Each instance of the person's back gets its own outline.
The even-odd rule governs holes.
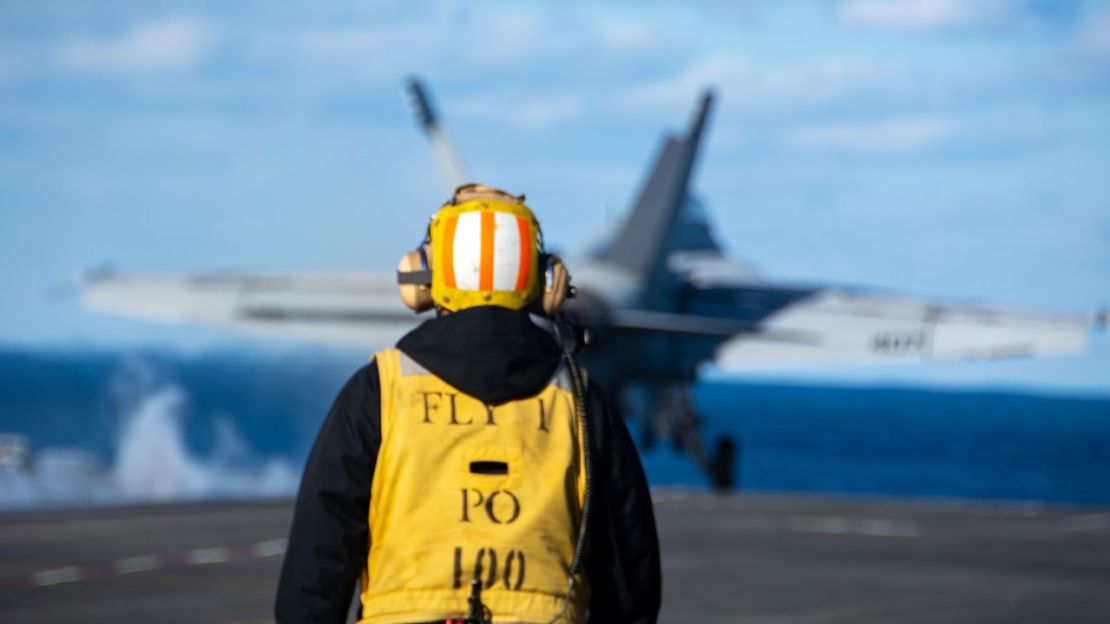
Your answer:
[[[468,221],[476,221],[480,243],[495,247],[488,254],[478,251],[474,277],[480,286],[505,264],[494,264],[506,244],[485,228],[506,224],[487,192],[476,202],[457,201],[437,216],[444,231],[429,234],[430,267],[408,266],[412,273],[428,268],[430,292],[444,273],[443,259],[455,245],[451,281],[435,295],[455,299],[454,310],[435,301],[442,314],[402,338],[396,348],[381,352],[345,385],[322,428],[305,469],[275,610],[279,622],[344,620],[356,577],[361,577],[361,621],[368,623],[416,623],[466,617],[476,591],[486,618],[508,622],[584,621],[607,622],[651,622],[657,617],[660,587],[658,549],[647,483],[624,425],[567,362],[551,336],[532,322],[526,308],[549,304],[551,285],[539,285],[538,226],[517,221],[515,250],[519,261],[512,282],[532,292],[500,298],[494,305],[479,287],[476,305],[464,305],[466,250],[458,254]],[[526,261],[523,250],[530,237],[537,257]],[[424,285],[401,278],[404,289]],[[435,245],[451,233],[448,249]]]

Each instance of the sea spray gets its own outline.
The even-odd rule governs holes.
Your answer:
[[[288,459],[261,458],[239,432],[231,414],[195,415],[212,427],[215,443],[209,452],[201,455],[189,447],[185,424],[190,415],[188,392],[155,365],[143,358],[129,357],[119,363],[105,385],[104,393],[114,436],[109,464],[84,448],[32,448],[32,460],[27,469],[16,472],[0,471],[0,509],[94,505],[98,504],[159,502],[221,498],[247,498],[288,496],[294,493],[300,473]]]
[[[144,393],[124,422],[119,439],[112,472],[114,482],[119,495],[130,500],[155,501],[219,498],[244,498],[290,495],[295,491],[299,472],[285,460],[258,458],[235,427],[230,416],[220,415],[214,421],[215,444],[210,454],[203,458],[195,455],[187,446],[183,420],[188,399],[184,389],[175,385],[161,385]],[[147,376],[145,380],[158,378]]]
[[[185,399],[184,391],[176,387],[164,387],[144,397],[125,421],[120,438],[112,472],[113,481],[120,495],[130,500],[168,500],[197,497],[207,494],[212,485],[214,475],[198,460],[190,455],[186,447],[180,420],[181,408]]]

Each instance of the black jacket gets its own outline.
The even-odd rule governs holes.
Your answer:
[[[372,479],[381,441],[379,376],[374,361],[356,372],[340,392],[320,430],[305,467],[276,598],[275,613],[278,623],[344,623],[357,580],[367,561],[369,528],[367,522]],[[622,419],[609,408],[596,387],[590,386],[587,398],[592,440],[592,508],[588,531],[587,573],[592,587],[591,623],[655,623],[661,595],[659,551],[650,495],[638,457]],[[526,313],[486,305],[427,321],[401,339],[396,347],[456,389],[492,405],[535,395],[549,383],[560,362],[561,352],[548,334],[533,324]]]

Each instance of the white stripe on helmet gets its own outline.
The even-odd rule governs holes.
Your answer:
[[[479,290],[481,247],[481,212],[467,212],[459,215],[457,222],[453,244],[453,258],[456,287],[461,290]]]

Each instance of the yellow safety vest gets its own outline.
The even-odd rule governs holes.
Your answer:
[[[582,436],[570,383],[562,373],[535,396],[491,407],[457,390],[395,349],[376,354],[381,390],[381,443],[372,485],[369,515],[370,549],[362,580],[363,624],[395,624],[433,621],[465,616],[472,578],[482,581],[482,601],[492,613],[494,622],[547,622],[559,612],[568,594],[568,574],[581,521],[585,489]],[[589,600],[589,589],[580,570],[562,622],[583,622]]]

